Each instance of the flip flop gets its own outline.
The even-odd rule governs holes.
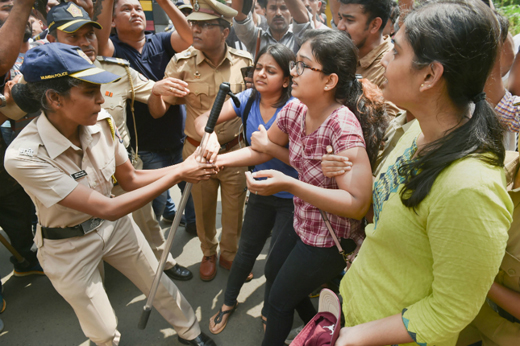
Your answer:
[[[213,329],[212,331],[211,326],[209,329],[212,334],[218,334],[222,332],[226,326],[230,316],[235,311],[238,306],[238,301],[233,308],[229,310],[224,311],[223,312],[221,307],[217,313],[214,318],[213,316],[212,318],[215,325],[216,326],[222,323],[222,325],[217,329]],[[224,317],[227,313],[228,315],[227,319],[224,320]]]

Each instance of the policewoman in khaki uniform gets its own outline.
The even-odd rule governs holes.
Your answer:
[[[130,134],[126,123],[126,110],[127,100],[133,106],[134,100],[146,104],[152,91],[159,92],[162,81],[156,83],[148,79],[143,75],[132,68],[127,60],[118,58],[97,56],[98,45],[95,28],[101,29],[101,25],[90,18],[85,10],[74,3],[70,2],[61,4],[52,8],[47,15],[50,33],[47,38],[51,42],[58,42],[80,47],[96,66],[121,77],[117,82],[101,85],[101,92],[105,100],[102,106],[113,118],[124,144],[131,156],[134,168],[142,169],[142,161],[138,159],[130,144],[130,137],[134,136],[137,148],[139,144],[138,130],[136,127],[134,133]],[[143,233],[158,260],[161,258],[165,245],[165,239],[158,221],[155,217],[151,203],[150,203],[132,213],[134,220]],[[193,277],[192,272],[177,263],[169,253],[165,267],[165,272],[170,278],[178,280],[188,280]],[[112,191],[114,195],[118,196],[124,193],[120,185],[116,185]]]
[[[103,286],[98,266],[101,260],[107,262],[125,275],[144,293],[148,295],[158,263],[144,237],[128,214],[149,202],[164,190],[183,180],[194,182],[208,178],[214,171],[211,165],[198,163],[192,156],[181,164],[162,169],[142,171],[135,170],[131,164],[121,138],[109,114],[101,110],[103,99],[99,86],[121,78],[96,67],[80,48],[58,43],[53,43],[32,49],[27,53],[21,70],[27,83],[14,86],[13,94],[17,103],[39,103],[43,113],[25,128],[6,151],[5,169],[21,184],[35,204],[39,221],[35,241],[39,249],[38,259],[55,288],[73,307],[85,335],[97,345],[119,345],[120,334],[117,330],[117,320]],[[213,341],[201,332],[192,308],[171,280],[163,274],[154,306],[174,328],[183,344],[194,345],[215,345]],[[114,179],[129,193],[111,199]]]
[[[233,17],[238,13],[219,1],[211,0],[196,0],[193,6],[193,11],[187,18],[192,25],[193,45],[187,50],[175,55],[165,70],[165,78],[172,77],[178,80],[170,89],[168,96],[159,96],[152,94],[149,101],[150,113],[155,117],[161,117],[171,105],[186,104],[187,113],[185,131],[187,137],[184,144],[183,157],[188,158],[200,144],[201,138],[196,131],[194,121],[197,117],[211,109],[222,82],[230,82],[232,92],[237,93],[245,89],[241,72],[241,68],[252,65],[252,59],[249,53],[228,47],[225,43]],[[205,182],[194,186],[191,191],[195,207],[197,230],[204,256],[200,268],[200,278],[205,281],[211,281],[216,275],[216,258],[218,242],[216,236],[216,214],[218,189],[221,188],[222,213],[222,232],[220,244],[220,265],[229,270],[236,254],[242,224],[244,203],[246,192],[245,174],[246,166],[238,168],[226,168]],[[215,131],[222,146],[220,154],[238,149],[243,142],[240,129],[241,119],[237,118],[216,126]]]

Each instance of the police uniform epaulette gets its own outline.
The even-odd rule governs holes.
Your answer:
[[[244,50],[240,50],[230,47],[228,47],[228,49],[231,54],[239,56],[253,60],[251,54],[248,52]]]
[[[128,60],[120,58],[112,57],[98,56],[97,59],[98,61],[103,62],[111,63],[120,65],[125,66],[130,66],[130,62]]]
[[[197,50],[196,50],[192,47],[191,47],[186,50],[182,52],[175,54],[175,61],[183,60],[184,59],[188,59],[196,56],[197,54]]]

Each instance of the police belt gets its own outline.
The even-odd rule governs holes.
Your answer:
[[[220,152],[223,152],[228,150],[232,148],[238,144],[242,139],[243,141],[243,135],[241,132],[239,135],[230,141],[221,145]],[[196,147],[200,146],[200,142],[190,137],[186,136],[186,140],[191,144]]]
[[[42,234],[43,238],[48,239],[54,240],[63,239],[81,236],[85,235],[97,229],[105,220],[98,218],[92,218],[76,226],[71,227],[57,228],[53,228],[45,227],[41,226]]]

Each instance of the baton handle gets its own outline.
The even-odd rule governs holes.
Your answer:
[[[149,317],[151,313],[151,307],[145,306],[143,307],[143,311],[142,313],[139,321],[138,326],[139,329],[144,330],[147,324]]]
[[[230,91],[230,84],[226,82],[222,82],[220,86],[219,91],[216,98],[211,110],[205,129],[205,132],[211,134],[213,131],[221,111],[227,95]]]

